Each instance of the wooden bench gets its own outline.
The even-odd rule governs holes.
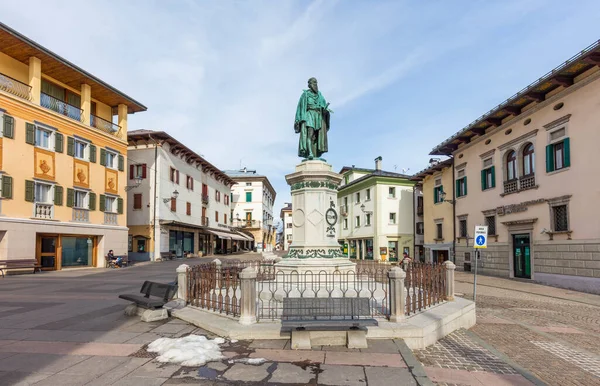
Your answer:
[[[26,269],[31,268],[34,274],[36,271],[41,271],[41,266],[36,259],[23,259],[19,260],[0,260],[0,271],[3,277],[5,277],[5,271],[11,269]]]
[[[174,297],[177,292],[177,286],[169,284],[165,284],[148,281],[145,281],[142,286],[140,293],[144,294],[144,296],[129,294],[125,294],[119,295],[119,298],[130,301],[136,304],[137,306],[148,309],[157,309],[161,308]]]
[[[170,252],[162,252],[161,251],[160,256],[161,261],[172,260],[177,257],[176,256],[176,255]]]
[[[372,318],[371,309],[368,298],[283,298],[282,329],[291,331],[292,339],[292,349],[310,349],[310,331],[347,331],[346,341],[349,348],[366,348],[366,326],[377,326],[378,322]]]

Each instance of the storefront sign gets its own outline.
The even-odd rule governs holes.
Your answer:
[[[547,199],[539,199],[527,201],[517,204],[508,205],[495,208],[497,215],[501,216],[509,214],[527,211],[527,206],[543,203],[547,201]]]

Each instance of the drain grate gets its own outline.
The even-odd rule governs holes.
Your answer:
[[[144,345],[141,349],[136,352],[129,355],[129,357],[142,358],[149,358],[153,359],[157,357],[158,353],[149,352],[145,349],[147,349],[147,345]]]

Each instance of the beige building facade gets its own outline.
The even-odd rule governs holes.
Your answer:
[[[600,139],[600,107],[600,46],[597,44],[585,50],[435,148],[431,154],[452,156],[454,160],[454,172],[450,181],[446,180],[455,190],[456,265],[469,268],[474,256],[472,239],[475,225],[489,226],[488,248],[482,251],[479,270],[486,274],[535,280],[540,282],[600,293],[600,207],[596,204],[600,199],[600,181],[596,178],[599,168],[594,159]]]

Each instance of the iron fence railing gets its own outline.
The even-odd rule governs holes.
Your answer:
[[[7,75],[0,73],[0,90],[5,91],[12,94],[27,100],[31,100],[31,88],[30,86],[15,79]]]
[[[104,119],[99,117],[92,114],[90,116],[90,126],[94,127],[108,133],[113,135],[119,132],[120,128],[120,126]]]
[[[49,109],[73,119],[81,122],[82,118],[82,110],[78,107],[69,104],[56,98],[44,93],[41,93],[40,102],[41,106]]]
[[[215,263],[209,263],[191,266],[187,273],[188,284],[187,301],[191,306],[209,310],[215,312],[222,313],[236,317],[240,315],[240,303],[241,295],[239,274],[240,270],[237,266],[220,266]]]
[[[436,304],[440,303],[444,300],[446,281],[446,273],[444,264],[432,264],[414,262],[406,265],[405,292],[406,290],[406,315],[410,315]]]

